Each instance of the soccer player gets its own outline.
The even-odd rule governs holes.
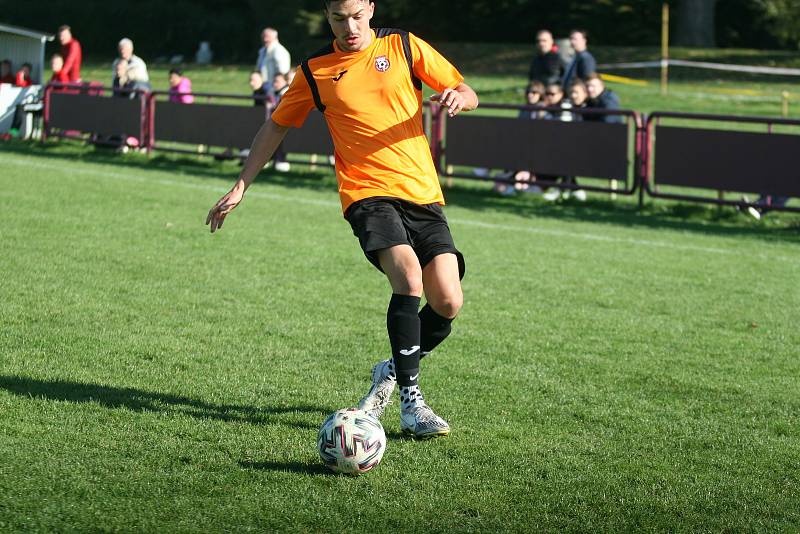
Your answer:
[[[421,438],[449,434],[449,425],[426,404],[419,386],[419,362],[451,333],[451,323],[462,306],[463,296],[460,281],[464,273],[464,259],[455,246],[441,207],[445,202],[422,125],[422,81],[439,92],[430,98],[444,106],[450,117],[478,108],[478,97],[455,68],[427,43],[406,31],[370,28],[375,6],[372,0],[325,0],[325,14],[335,36],[334,42],[307,59],[278,107],[257,134],[237,183],[210,209],[206,221],[212,232],[221,228],[227,215],[240,203],[249,185],[273,154],[290,127],[299,127],[315,107],[323,112],[335,145],[336,171],[343,212],[369,261],[387,276],[392,292],[386,322],[393,357],[374,365],[371,388],[358,407],[379,418],[398,383],[401,401],[401,430]],[[419,310],[423,292],[428,303]]]

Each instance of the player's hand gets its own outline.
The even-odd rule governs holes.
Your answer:
[[[446,89],[442,93],[431,96],[431,101],[438,102],[447,109],[449,117],[454,117],[464,109],[466,101],[463,95],[454,89]]]
[[[206,225],[210,225],[210,230],[212,234],[218,229],[222,228],[226,216],[239,205],[243,197],[245,188],[242,182],[238,181],[231,190],[218,201],[211,209],[208,213],[206,221]]]

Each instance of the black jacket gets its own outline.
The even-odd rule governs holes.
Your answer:
[[[620,109],[620,100],[616,93],[606,88],[596,99],[589,99],[588,108],[596,108],[601,109],[616,110]],[[623,116],[619,115],[593,114],[588,113],[584,115],[584,121],[591,121],[611,123],[624,123]]]
[[[529,81],[539,81],[546,85],[556,83],[560,83],[564,73],[564,65],[558,53],[551,51],[546,54],[537,54],[533,59],[529,71]]]
[[[595,59],[590,52],[584,51],[577,54],[571,63],[566,66],[563,82],[563,86],[566,92],[575,80],[585,80],[591,74],[595,73],[597,68],[597,64]]]

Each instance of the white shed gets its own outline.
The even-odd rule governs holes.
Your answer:
[[[45,48],[46,42],[55,40],[53,35],[23,28],[0,24],[0,59],[10,59],[15,73],[26,62],[32,65],[31,76],[34,84],[40,85],[44,83],[45,61]]]

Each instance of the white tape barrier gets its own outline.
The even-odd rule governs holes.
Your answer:
[[[598,69],[604,70],[613,69],[661,68],[664,63],[670,66],[680,66],[685,67],[737,72],[793,76],[800,76],[800,69],[793,68],[763,67],[706,62],[702,62],[670,59],[670,60],[606,64],[598,65]]]

